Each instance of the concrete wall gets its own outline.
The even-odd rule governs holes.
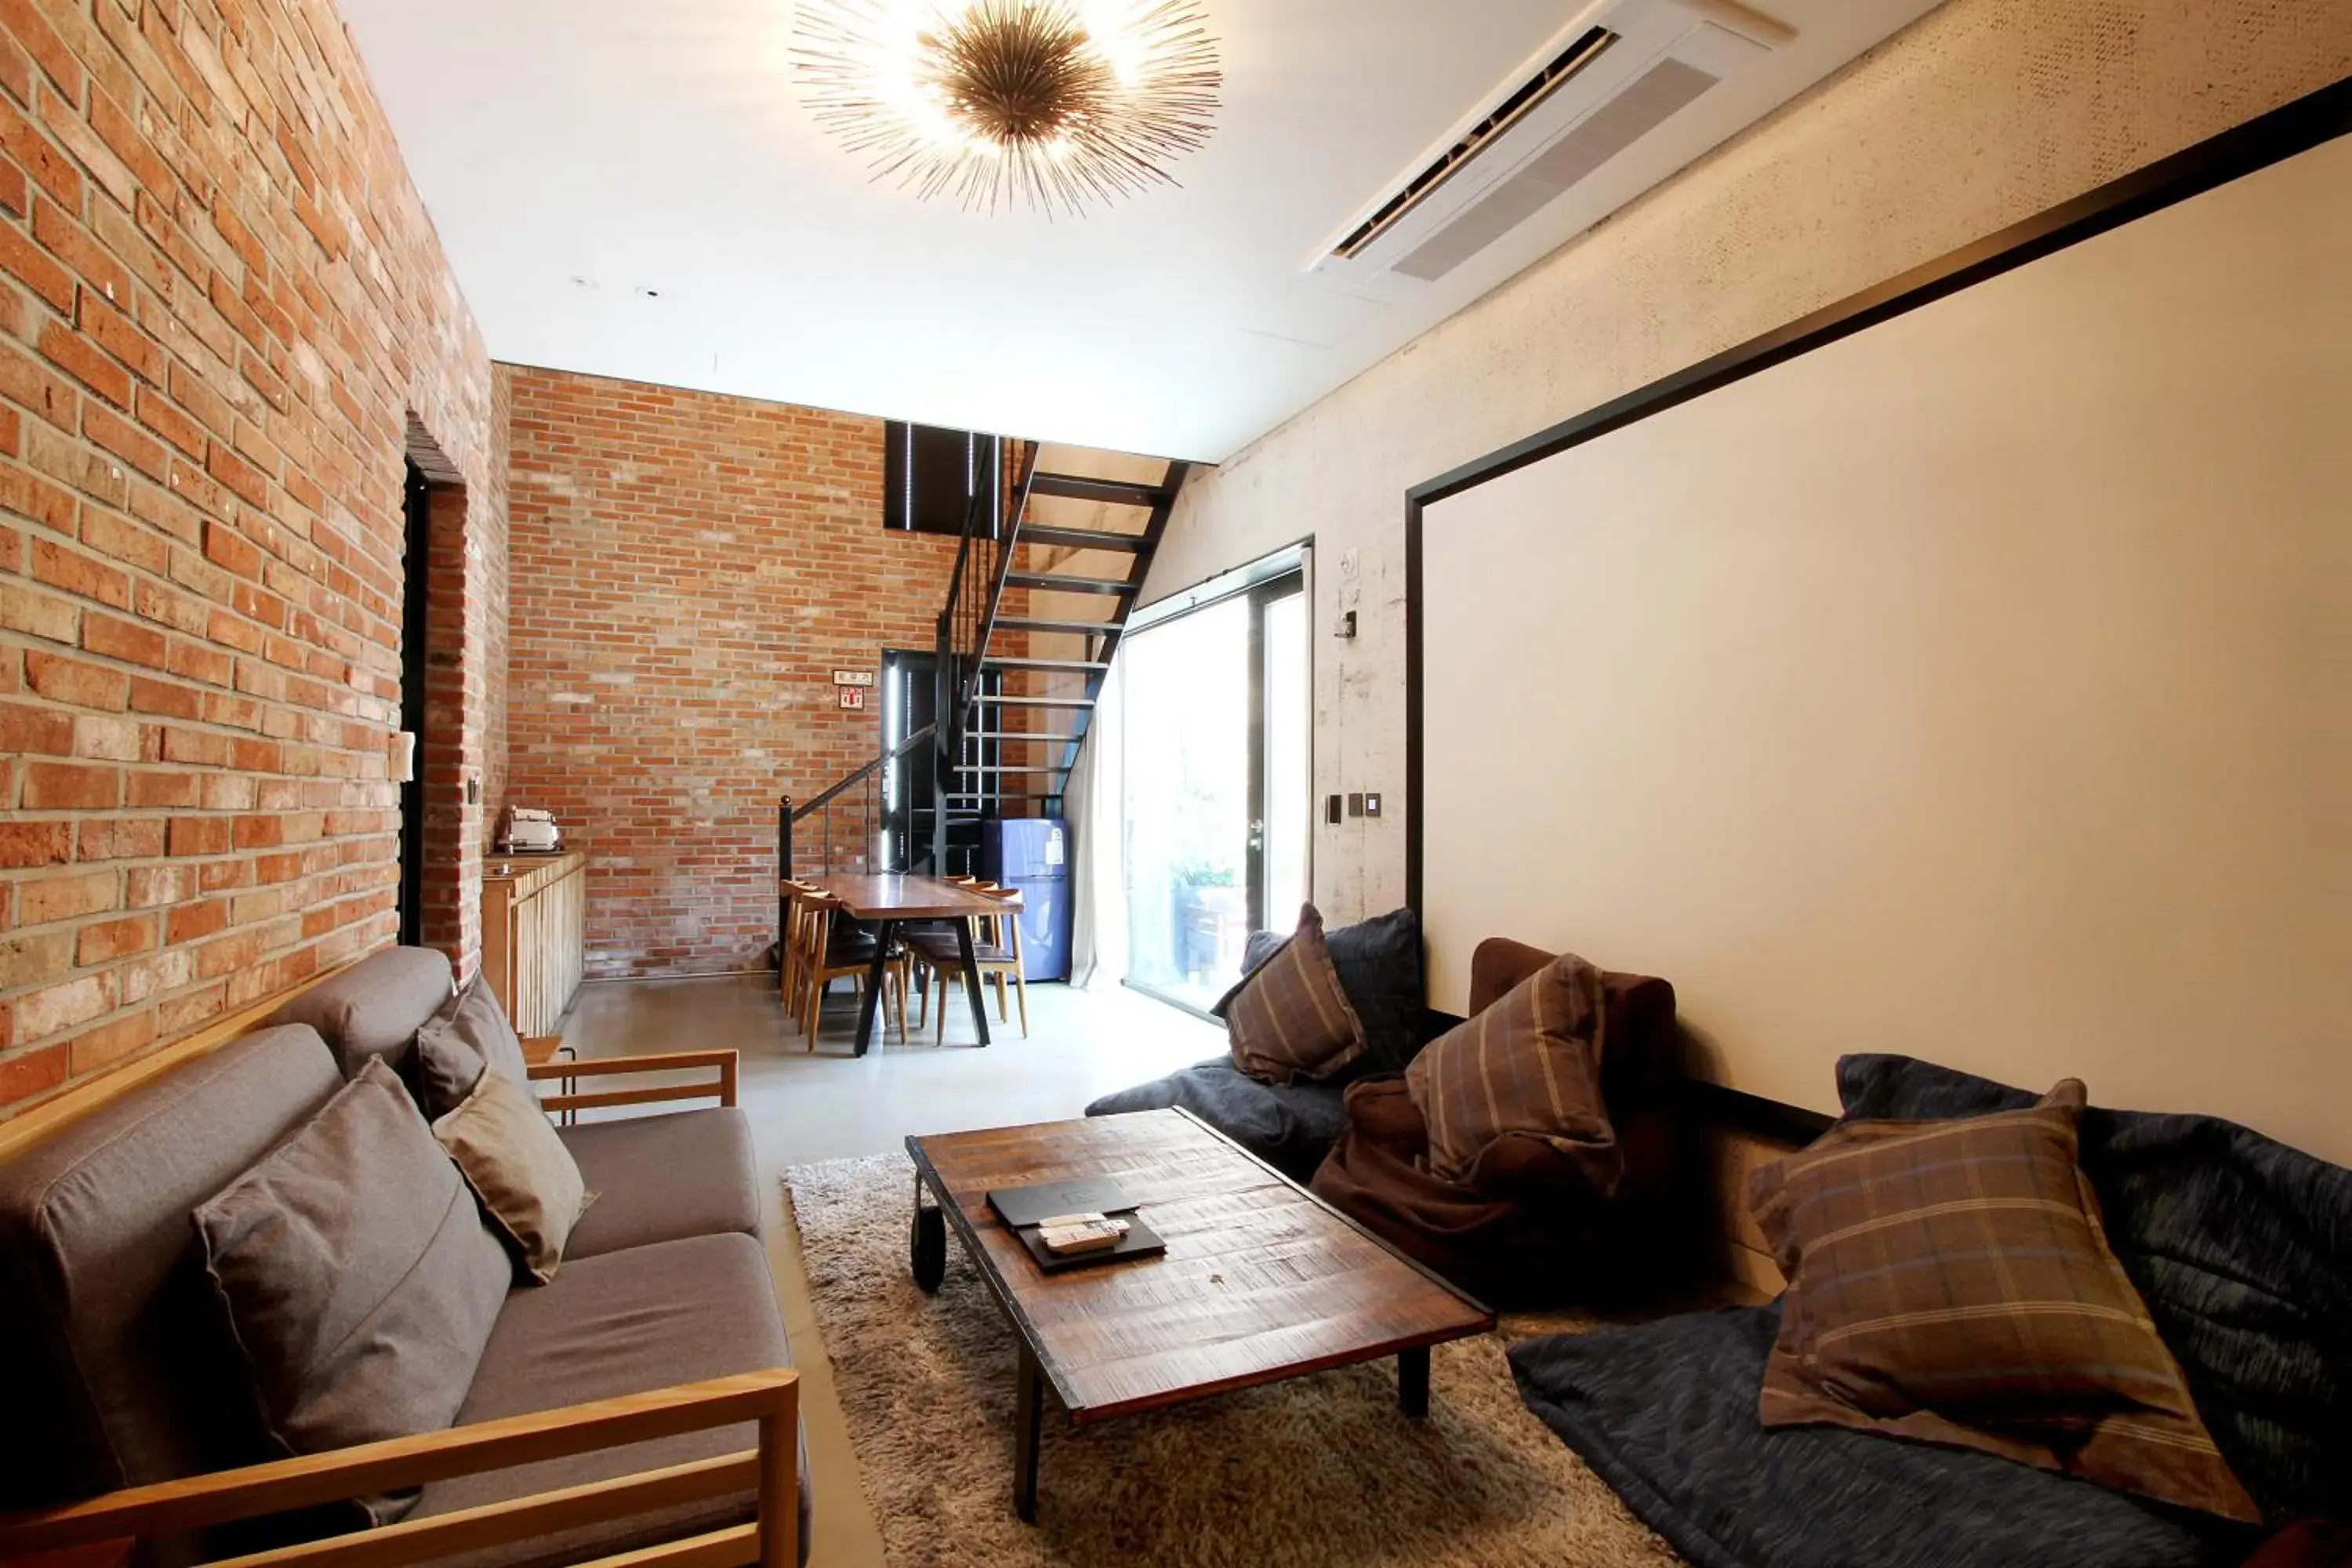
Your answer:
[[[1171,593],[1312,532],[1318,544],[1316,792],[1389,791],[1392,806],[1382,819],[1316,826],[1316,898],[1339,921],[1397,905],[1404,894],[1403,492],[1413,484],[1928,260],[2352,72],[2352,6],[2336,0],[1953,0],[1760,125],[1299,416],[1186,490],[1155,564],[1147,600]],[[1357,641],[1331,640],[1332,619],[1348,607],[1360,611]]]

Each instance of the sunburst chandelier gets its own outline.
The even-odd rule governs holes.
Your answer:
[[[1019,205],[1073,214],[1174,179],[1168,164],[1207,141],[1222,80],[1216,47],[1199,0],[800,0],[793,51],[795,71],[813,116],[851,151],[865,157],[876,180],[893,179],[926,198],[952,194],[969,209]]]

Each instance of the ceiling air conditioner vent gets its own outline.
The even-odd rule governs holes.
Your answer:
[[[1597,0],[1537,56],[1535,68],[1504,85],[1396,184],[1352,218],[1340,237],[1318,250],[1307,269],[1339,281],[1394,279],[1413,289],[1444,279],[1643,143],[1643,150],[1599,192],[1576,203],[1575,226],[1588,225],[1726,133],[1719,124],[1703,142],[1678,152],[1673,133],[1655,142],[1647,139],[1733,74],[1796,38],[1793,29],[1737,0]],[[1563,227],[1547,240],[1557,245],[1574,230]]]
[[[1488,144],[1511,129],[1616,41],[1620,36],[1601,26],[1588,29],[1540,71],[1525,82],[1476,125],[1416,174],[1372,215],[1333,248],[1334,255],[1351,259],[1458,173]]]
[[[1394,265],[1395,271],[1426,281],[1435,281],[1520,224],[1721,80],[1721,77],[1671,57],[1656,63],[1620,96],[1609,100],[1548,149]]]

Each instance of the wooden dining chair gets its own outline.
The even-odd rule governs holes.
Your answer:
[[[1008,975],[1017,991],[1023,1037],[1029,1034],[1020,924],[1021,893],[975,879],[958,879],[962,886],[1007,906],[996,913],[970,917],[975,958],[983,984],[992,983],[996,993],[1000,1021],[1009,1021],[1006,985]],[[963,973],[960,945],[951,928],[944,931],[926,931],[911,935],[908,942],[915,962],[919,1008],[917,1026],[930,1021],[932,980],[938,980],[939,997],[935,1040],[942,1044],[949,1001],[961,982]]]
[[[844,929],[839,899],[813,889],[802,899],[800,973],[803,987],[801,1026],[811,1051],[815,1050],[824,999],[834,981],[849,978],[860,998],[869,977],[873,954],[872,938],[863,938]],[[887,1023],[895,994],[898,1034],[902,1044],[908,1037],[905,978],[911,965],[908,957],[900,953],[885,965],[885,993],[879,1003]]]

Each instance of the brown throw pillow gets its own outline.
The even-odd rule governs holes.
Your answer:
[[[1764,1426],[1825,1424],[1978,1450],[2231,1519],[2253,1521],[2260,1514],[2211,1442],[2173,1358],[2103,1235],[2095,1199],[2076,1162],[2083,1085],[2066,1079],[2033,1108],[1956,1121],[1842,1122],[1808,1149],[1754,1173],[1748,1196],[1790,1284],[1759,1404]]]
[[[1251,1078],[1276,1086],[1328,1079],[1355,1062],[1368,1049],[1366,1032],[1339,981],[1326,945],[1320,914],[1311,903],[1303,908],[1297,931],[1216,1005],[1215,1012],[1229,1025],[1231,1056],[1237,1068]]]
[[[509,1260],[394,1074],[373,1058],[298,1134],[193,1213],[209,1273],[250,1363],[271,1431],[289,1454],[308,1454],[448,1427],[464,1400],[513,1276]],[[373,1524],[396,1521],[416,1501],[415,1492],[358,1500]]]
[[[524,1273],[541,1285],[553,1279],[568,1237],[593,1194],[587,1193],[576,1162],[528,1089],[492,1068],[485,1071],[463,1103],[434,1123],[431,1132],[465,1176],[492,1224],[509,1237]]]
[[[1428,1130],[1428,1161],[1433,1174],[1475,1187],[1490,1164],[1513,1163],[1532,1147],[1549,1150],[1603,1196],[1614,1194],[1622,1174],[1622,1156],[1600,1089],[1606,1011],[1601,972],[1580,957],[1568,954],[1546,965],[1496,1002],[1429,1045],[1406,1069],[1406,1084]]]

